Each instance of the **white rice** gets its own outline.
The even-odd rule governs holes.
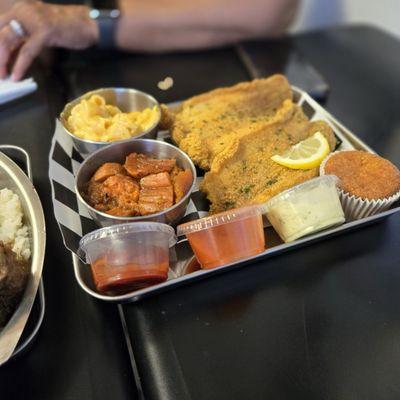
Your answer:
[[[28,227],[23,224],[23,209],[18,195],[6,188],[0,190],[0,241],[7,245],[16,253],[18,257],[28,260],[31,256]]]

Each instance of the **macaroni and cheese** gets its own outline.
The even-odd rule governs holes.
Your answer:
[[[69,130],[76,136],[83,139],[101,142],[109,142],[127,139],[139,135],[153,126],[159,117],[159,111],[157,106],[139,111],[134,111],[126,113],[122,112],[119,108],[113,105],[106,104],[105,100],[102,96],[94,95],[88,99],[84,99],[78,104],[72,108],[68,121]]]

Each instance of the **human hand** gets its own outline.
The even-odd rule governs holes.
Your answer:
[[[89,10],[86,6],[72,5],[60,5],[48,4],[37,1],[28,0],[17,3],[8,11],[0,16],[0,79],[4,79],[8,74],[7,68],[12,57],[16,52],[16,58],[12,70],[12,79],[16,81],[21,79],[30,65],[43,49],[47,47],[61,47],[71,49],[84,49],[98,42],[98,29],[96,23],[89,16]],[[22,27],[24,35],[20,35],[9,25],[12,20],[17,21]]]

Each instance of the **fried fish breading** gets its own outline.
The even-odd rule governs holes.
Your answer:
[[[284,113],[293,106],[291,89],[289,83],[283,75],[275,75],[265,79],[257,79],[250,82],[244,82],[228,88],[221,88],[194,97],[184,102],[179,110],[175,113],[168,113],[163,109],[163,119],[165,127],[169,127],[172,137],[182,150],[186,152],[198,166],[204,169],[209,169],[214,158],[240,136],[244,136],[250,132],[256,132],[261,128],[273,123],[280,118],[280,113]]]
[[[275,75],[265,79],[258,79],[251,82],[241,83],[231,87],[218,89],[194,97],[184,102],[178,109],[170,110],[163,108],[163,124],[169,129],[174,140],[201,168],[208,170],[201,187],[211,202],[210,212],[214,213],[245,205],[264,202],[279,192],[312,178],[318,174],[317,168],[306,170],[293,170],[277,164],[270,158],[276,154],[281,154],[291,146],[319,131],[327,138],[332,150],[336,146],[336,140],[332,131],[328,124],[322,121],[310,122],[299,107],[293,103],[291,86],[283,75]]]
[[[201,189],[206,192],[207,196],[212,203],[210,212],[214,213],[241,206],[265,202],[273,196],[297,184],[312,178],[318,175],[318,169],[300,170],[293,170],[280,165],[271,160],[272,155],[281,153],[291,146],[319,131],[326,137],[333,151],[336,142],[332,129],[323,121],[309,122],[306,117],[298,106],[293,106],[292,109],[281,115],[280,119],[271,124],[234,140],[226,150],[215,157],[212,163],[211,169],[205,176]]]

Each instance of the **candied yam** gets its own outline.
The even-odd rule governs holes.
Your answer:
[[[140,215],[147,215],[156,213],[160,211],[159,207],[153,203],[149,203],[141,202],[143,203],[139,203],[139,209]]]
[[[87,202],[91,205],[95,207],[99,204],[100,204],[104,205],[108,200],[108,196],[106,192],[102,183],[98,183],[94,181],[90,181],[87,187],[87,190],[85,194],[84,192],[84,197]]]
[[[150,201],[162,203],[173,203],[173,192],[172,185],[167,187],[151,188],[145,188],[140,191],[139,199],[139,203],[141,201]]]
[[[141,215],[146,215],[156,213],[172,206],[173,204],[173,188],[171,184],[169,186],[153,188],[142,188],[140,192],[139,199],[139,211]]]
[[[139,179],[151,174],[154,174],[162,172],[169,172],[173,169],[176,164],[176,160],[172,159],[153,159],[149,158],[143,154],[131,153],[126,158],[125,162],[124,167],[128,174],[135,178]]]
[[[142,215],[152,214],[163,210],[172,206],[173,204],[174,193],[170,175],[166,172],[149,175],[140,180],[140,184],[141,188],[139,198],[139,210]]]
[[[109,208],[108,205],[100,203],[96,204],[94,204],[93,207],[97,210],[101,212],[107,212]]]
[[[137,181],[130,177],[125,175],[114,175],[106,180],[104,183],[105,190],[109,197],[113,199],[118,206],[127,209],[136,209],[139,196],[139,185]]]
[[[173,175],[172,178],[175,196],[175,202],[177,202],[187,194],[193,182],[193,176],[191,171],[189,170],[183,170],[185,171],[180,171]]]
[[[93,174],[92,180],[98,183],[104,182],[106,179],[117,174],[125,174],[125,171],[122,165],[118,163],[114,163],[110,162],[109,163],[105,163],[97,169],[94,175]]]
[[[128,195],[134,199],[137,200],[139,193],[139,183],[129,176],[125,175],[118,174],[107,178],[104,182],[104,189],[110,197],[117,197],[121,195]]]
[[[136,204],[137,205],[127,208],[126,208],[118,206],[111,209],[107,211],[107,213],[114,216],[129,217],[135,216],[138,215],[138,205]]]
[[[128,173],[130,175],[135,178],[140,178],[146,175],[145,171],[146,173],[145,167],[147,158],[144,154],[130,153],[126,158],[124,165],[124,167]]]
[[[176,175],[181,171],[176,165],[176,159],[152,159],[143,154],[132,153],[126,157],[125,165],[117,163],[106,163],[99,167],[88,183],[85,198],[97,210],[116,216],[127,216],[146,215],[159,212],[174,205],[174,189],[171,174]]]
[[[144,177],[140,180],[140,184],[141,188],[152,188],[170,186],[172,185],[170,175],[166,172],[160,172],[162,173],[148,175],[148,176]]]

